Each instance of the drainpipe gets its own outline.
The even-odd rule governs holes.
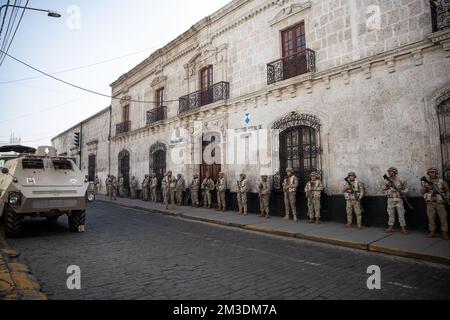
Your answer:
[[[111,123],[112,111],[112,104],[109,108],[109,128],[108,145],[108,174],[111,174],[111,129],[112,121]]]

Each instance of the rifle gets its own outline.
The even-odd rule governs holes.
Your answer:
[[[401,197],[411,210],[413,210],[413,208],[411,204],[410,204],[406,198],[406,197],[403,192],[398,189],[394,183],[391,178],[390,178],[386,175],[383,176],[383,177],[386,181],[390,182],[390,183],[395,190],[399,193]]]
[[[349,181],[348,177],[344,179],[346,182],[351,188],[351,193],[356,195],[357,194],[355,190],[354,189],[353,184]],[[360,202],[360,205],[362,213],[365,213],[365,211],[363,207],[362,206],[361,201],[360,199],[356,199]]]
[[[433,188],[433,192],[437,193],[438,194],[442,197],[443,201],[444,199],[449,206],[450,204],[450,202],[448,198],[444,196],[444,194],[437,189],[435,185],[431,182],[425,177],[425,176],[421,178],[421,181],[427,184]]]

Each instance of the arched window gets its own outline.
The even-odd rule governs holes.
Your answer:
[[[125,193],[127,194],[129,193],[130,175],[130,155],[128,151],[124,150],[119,153],[118,160],[118,172],[119,178],[121,175],[124,179],[124,185]]]
[[[158,181],[161,181],[164,176],[166,172],[166,153],[167,147],[163,143],[157,142],[150,148],[150,152],[149,159],[150,159],[149,164],[150,173],[154,173],[157,175]]]
[[[450,98],[441,103],[438,107],[439,118],[440,132],[441,148],[442,152],[443,176],[447,181],[450,181]]]

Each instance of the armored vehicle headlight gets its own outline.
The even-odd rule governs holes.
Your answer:
[[[11,192],[9,195],[9,204],[14,205],[18,205],[19,203],[20,205],[21,199],[20,193],[16,192]]]
[[[87,195],[87,199],[90,203],[91,202],[95,201],[95,194],[93,193],[88,193]]]

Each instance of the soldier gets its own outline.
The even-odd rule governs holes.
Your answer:
[[[136,176],[132,176],[131,183],[131,199],[137,199],[138,186],[139,186],[138,180],[134,177]]]
[[[246,174],[240,174],[240,179],[237,183],[238,188],[237,193],[237,197],[239,210],[239,214],[247,215],[247,200],[248,184],[246,178]]]
[[[218,206],[217,211],[220,211],[225,212],[226,210],[226,191],[227,187],[226,180],[224,173],[225,172],[219,172],[219,177],[216,184],[217,196]]]
[[[421,190],[426,202],[427,208],[427,214],[429,221],[429,232],[428,237],[431,238],[435,237],[436,227],[435,218],[436,220],[436,211],[439,217],[441,225],[442,236],[444,240],[448,240],[448,230],[447,213],[445,204],[448,200],[449,194],[449,186],[443,179],[439,178],[438,171],[436,168],[430,168],[427,173],[429,178],[427,179],[429,183],[423,181]]]
[[[118,184],[119,193],[119,197],[123,198],[125,196],[124,187],[124,179],[122,175],[119,175]]]
[[[283,220],[290,220],[290,210],[292,210],[293,217],[295,222],[299,221],[297,217],[296,202],[296,197],[298,185],[298,178],[294,175],[294,171],[291,167],[286,170],[288,176],[284,179],[283,186],[284,196],[285,212],[285,216]]]
[[[173,210],[175,210],[176,209],[175,204],[175,194],[176,186],[177,182],[175,177],[172,176],[172,171],[168,171],[162,181],[162,191],[164,199],[165,207],[166,210],[170,209],[169,208],[169,203],[173,204],[172,205]]]
[[[96,195],[99,191],[100,189],[100,178],[99,180],[98,176],[95,177],[94,186],[94,191]]]
[[[263,175],[262,177],[261,175],[261,181],[259,185],[259,190],[260,204],[260,210],[261,212],[260,217],[270,218],[269,207],[269,203],[271,191],[271,186],[269,182],[268,181],[268,177],[267,175]]]
[[[110,199],[113,200],[117,200],[118,184],[117,179],[113,174],[111,178],[110,193]]]
[[[313,223],[320,224],[321,210],[321,194],[324,189],[320,180],[319,174],[313,171],[310,176],[310,181],[306,184],[305,189],[306,194],[308,199],[309,223]]]
[[[388,169],[388,174],[394,185],[390,182],[386,180],[384,184],[383,190],[385,194],[388,199],[388,205],[387,210],[389,217],[389,228],[384,232],[389,233],[394,232],[395,216],[396,209],[397,211],[402,234],[409,234],[406,228],[405,213],[403,196],[408,192],[407,183],[402,181],[398,176],[398,169],[393,167]]]
[[[149,175],[147,174],[146,173],[143,181],[142,184],[142,197],[143,201],[148,201],[149,199]]]
[[[111,191],[112,183],[111,175],[109,173],[108,175],[105,182],[107,193],[107,197],[111,197],[112,195],[113,194],[109,191]]]
[[[157,202],[158,200],[157,191],[158,183],[158,179],[155,173],[152,173],[152,176],[150,181],[151,195],[151,201],[153,202]]]
[[[210,177],[209,173],[207,173],[205,178],[203,181],[201,186],[203,191],[203,207],[206,208],[210,209],[212,204],[212,197],[211,193],[214,189],[214,182]]]
[[[346,183],[343,189],[344,194],[346,202],[347,220],[346,228],[351,228],[353,223],[353,211],[355,212],[357,223],[358,229],[361,230],[362,228],[362,210],[361,201],[364,196],[364,184],[356,179],[357,178],[356,173],[350,172],[347,179],[350,183]]]
[[[177,205],[180,206],[182,205],[183,199],[183,193],[185,190],[185,181],[181,174],[179,174],[177,175],[176,186],[176,193]]]
[[[195,174],[190,186],[191,198],[193,208],[194,207],[199,207],[199,194],[200,184],[199,175],[197,174]]]

